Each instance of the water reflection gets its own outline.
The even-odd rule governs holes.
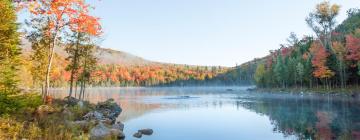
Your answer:
[[[207,140],[214,139],[321,139],[325,140],[338,139],[360,139],[360,105],[359,101],[348,97],[329,95],[302,95],[280,94],[258,94],[245,92],[244,88],[234,87],[230,87],[232,90],[227,90],[229,87],[217,88],[211,88],[206,87],[202,88],[99,88],[89,89],[86,99],[94,103],[105,100],[112,97],[124,110],[118,119],[126,123],[125,133],[130,135],[140,128],[149,127],[155,130],[154,136],[148,137],[142,139],[190,139],[202,139]],[[66,96],[66,91],[60,89],[53,90],[53,95],[61,99]],[[126,139],[134,139],[130,137]]]
[[[277,95],[260,95],[252,99],[257,102],[240,103],[241,106],[260,114],[268,116],[274,126],[274,131],[280,132],[286,135],[295,135],[300,139],[322,139],[326,140],[337,139],[360,139],[359,131],[360,133],[360,102],[349,97],[339,97],[331,95],[307,95],[303,96],[295,95]]]

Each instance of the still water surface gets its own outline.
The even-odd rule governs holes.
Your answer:
[[[141,140],[266,140],[297,139],[320,139],[327,140],[329,139],[360,140],[360,101],[351,97],[334,95],[296,94],[288,94],[280,93],[276,94],[264,93],[253,93],[247,92],[245,87],[195,87],[177,88],[98,88],[88,89],[86,99],[94,103],[112,98],[124,109],[118,119],[125,124],[125,133],[128,140],[136,140],[132,136],[138,129],[147,128],[153,128],[154,134],[150,136],[143,136]],[[58,89],[53,91],[54,96],[61,98],[66,96],[67,90]]]

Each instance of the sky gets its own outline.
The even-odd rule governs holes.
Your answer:
[[[316,4],[323,0],[89,0],[90,4],[96,7],[92,13],[97,16],[100,17],[104,32],[100,46],[113,49],[127,52],[149,60],[163,62],[182,64],[217,66],[233,66],[267,55],[269,51],[279,48],[279,44],[286,43],[286,39],[290,34],[290,32],[294,32],[300,36],[312,34],[305,21],[306,16],[313,10]],[[330,3],[336,3],[341,5],[341,13],[337,19],[339,23],[346,18],[346,10],[350,8],[360,7],[360,0],[331,0]]]

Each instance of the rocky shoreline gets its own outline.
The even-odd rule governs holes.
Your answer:
[[[97,103],[93,108],[93,109],[80,118],[79,117],[76,121],[68,122],[68,125],[71,125],[73,127],[77,127],[89,131],[89,140],[112,140],[114,139],[119,140],[125,140],[125,135],[123,131],[124,129],[124,125],[121,121],[117,121],[117,117],[121,114],[122,108],[112,99],[105,100],[107,101]],[[80,107],[80,108],[85,106],[83,102],[71,97],[72,98],[64,98],[68,102],[64,107],[63,112],[62,110],[63,117],[72,117],[72,112],[68,110],[66,106],[71,105],[76,105]],[[153,129],[141,129],[132,136],[137,138],[141,138],[143,134],[144,135],[153,135]]]

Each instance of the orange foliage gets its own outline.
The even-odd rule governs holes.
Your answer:
[[[315,69],[313,72],[314,76],[318,78],[329,78],[335,75],[335,73],[330,70],[326,65],[327,58],[329,55],[329,54],[326,50],[321,44],[318,40],[311,45],[310,52],[313,55],[312,64]]]
[[[39,17],[48,19],[50,30],[49,28],[48,34],[56,34],[60,30],[68,26],[72,31],[79,32],[87,33],[91,35],[99,35],[101,32],[101,27],[99,22],[99,18],[89,15],[89,10],[90,6],[84,2],[86,0],[36,0],[27,2],[27,7],[31,14]]]

